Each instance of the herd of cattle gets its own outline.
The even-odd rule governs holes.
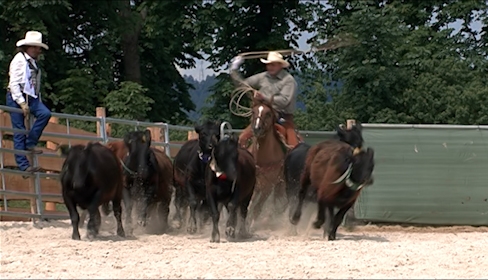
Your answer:
[[[157,213],[160,228],[164,231],[171,230],[168,220],[173,193],[176,212],[174,216],[174,227],[180,228],[189,207],[190,217],[187,224],[187,231],[192,234],[197,231],[197,215],[202,224],[211,217],[213,224],[211,242],[220,242],[219,221],[222,206],[226,207],[228,214],[225,233],[228,238],[246,238],[250,236],[246,220],[256,184],[257,171],[253,155],[239,146],[237,137],[232,133],[225,133],[218,122],[207,121],[195,127],[199,139],[189,140],[183,145],[173,161],[162,151],[151,147],[151,136],[149,130],[128,132],[122,141],[107,144],[91,143],[69,147],[63,145],[58,149],[65,158],[61,173],[61,181],[63,198],[69,213],[73,230],[72,239],[80,240],[79,225],[83,223],[79,215],[77,207],[88,211],[87,235],[91,239],[98,234],[101,224],[100,207],[107,216],[110,212],[110,201],[117,224],[117,234],[122,237],[133,232],[131,209],[137,204],[138,225],[146,227],[149,213]],[[313,145],[301,143],[287,153],[283,166],[283,173],[286,184],[286,196],[290,211],[290,224],[295,225],[299,222],[304,201],[317,202],[319,211],[313,226],[318,229],[325,224],[327,209],[330,215],[329,224],[324,227],[324,235],[330,240],[336,239],[336,232],[346,213],[354,204],[362,188],[373,183],[374,153],[371,148],[364,149],[361,125],[357,124],[350,129],[338,126],[336,138]],[[126,218],[124,228],[122,224],[122,200]],[[334,216],[334,208],[339,208],[338,212]],[[238,217],[241,221],[237,232]]]

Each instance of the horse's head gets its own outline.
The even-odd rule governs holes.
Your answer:
[[[237,173],[238,151],[238,140],[234,133],[229,134],[231,135],[227,135],[222,138],[215,147],[213,152],[214,154],[214,164],[210,166],[216,173],[221,172],[227,176],[227,179],[232,181],[236,179]]]
[[[277,120],[277,112],[273,109],[272,105],[273,101],[273,96],[270,101],[259,99],[254,99],[253,101],[251,126],[255,137],[259,138],[265,135],[274,129],[273,127]]]
[[[146,178],[148,175],[148,164],[150,160],[151,152],[151,135],[149,129],[144,131],[136,131],[128,132],[124,137],[124,143],[128,150],[128,155],[125,161],[125,165],[131,170],[135,172],[142,178]]]
[[[362,148],[364,140],[363,141],[362,132],[362,128],[361,123],[357,122],[353,125],[351,129],[346,129],[343,124],[339,125],[337,128],[337,135],[340,141],[344,142],[350,145],[354,148]]]
[[[197,134],[198,132],[198,137],[200,152],[206,155],[210,155],[211,152],[220,139],[220,123],[208,120],[202,124],[198,125],[197,124],[194,128]]]
[[[372,175],[374,168],[375,164],[374,159],[374,150],[371,148],[367,148],[366,150],[362,150],[358,153],[353,156],[353,170],[351,174],[351,180],[362,185],[369,185],[373,184],[373,175]]]

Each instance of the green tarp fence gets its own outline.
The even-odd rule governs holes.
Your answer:
[[[355,207],[355,218],[373,221],[441,225],[488,225],[488,130],[474,129],[379,128],[364,128],[363,135],[367,146],[374,148],[376,162],[374,174],[375,183],[363,191]]]

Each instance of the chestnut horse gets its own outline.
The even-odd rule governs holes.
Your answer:
[[[262,211],[264,204],[274,191],[274,207],[283,206],[283,209],[276,212],[283,213],[287,204],[280,200],[285,200],[285,187],[283,173],[283,164],[288,147],[284,137],[284,128],[277,124],[278,113],[272,108],[272,98],[269,102],[261,99],[253,99],[251,123],[253,138],[252,144],[248,147],[248,151],[253,155],[257,170],[257,180],[255,189],[251,204],[250,222],[254,223]]]

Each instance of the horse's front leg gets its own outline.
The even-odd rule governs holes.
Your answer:
[[[251,225],[257,221],[261,214],[263,210],[264,206],[265,203],[271,194],[271,191],[269,187],[263,187],[263,183],[262,181],[258,183],[260,187],[255,190],[252,198],[251,207],[252,208],[251,213]]]

